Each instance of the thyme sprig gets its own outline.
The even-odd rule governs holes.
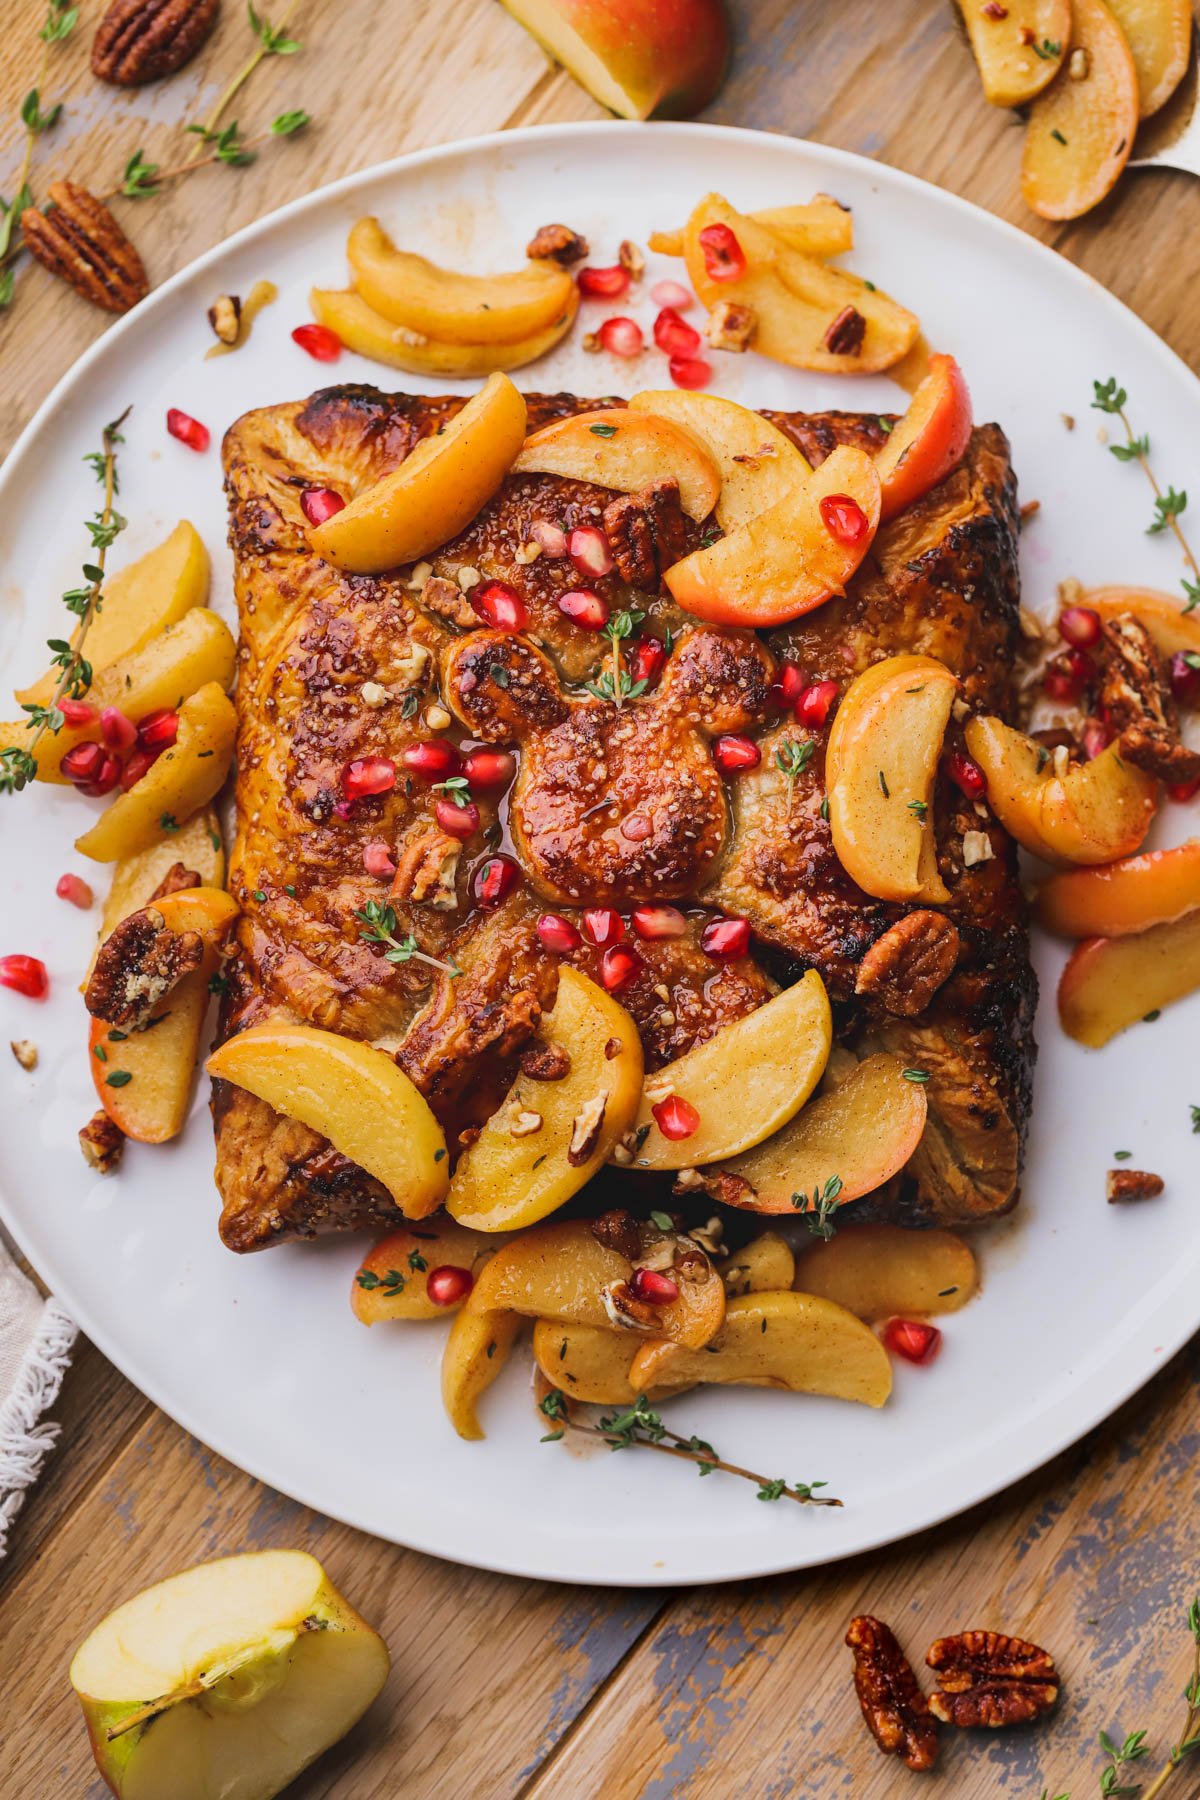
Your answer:
[[[645,617],[644,612],[628,608],[612,615],[601,634],[608,639],[610,667],[604,670],[594,682],[583,683],[586,690],[598,698],[611,701],[619,711],[625,700],[638,698],[645,691],[648,684],[645,679],[634,681],[625,666],[621,648],[622,642],[632,636]]]
[[[1200,567],[1179,521],[1187,507],[1187,490],[1176,491],[1170,484],[1164,493],[1149,461],[1150,443],[1148,434],[1135,436],[1126,411],[1128,394],[1113,377],[1104,382],[1094,381],[1093,409],[1118,418],[1126,434],[1126,443],[1109,446],[1110,453],[1120,462],[1138,462],[1148,480],[1154,493],[1154,516],[1146,531],[1152,536],[1170,530],[1176,538],[1191,576],[1180,579],[1186,599],[1185,612],[1191,612],[1200,602]]]
[[[208,154],[165,167],[146,159],[140,146],[125,165],[121,184],[100,197],[106,201],[116,198],[142,199],[156,196],[167,183],[206,167],[218,164],[241,168],[257,160],[257,146],[279,137],[296,135],[311,123],[310,114],[297,108],[278,115],[268,128],[247,139],[242,138],[236,120],[219,132],[200,125],[187,126],[186,130],[201,137],[211,148]]]
[[[354,916],[362,925],[359,935],[361,941],[386,945],[384,961],[394,964],[404,964],[416,960],[444,972],[453,980],[461,976],[462,970],[450,959],[440,959],[421,950],[415,937],[410,934],[402,938],[395,936],[398,922],[392,905],[375,901],[368,901],[364,909],[355,911]]]
[[[802,1505],[839,1508],[843,1503],[837,1498],[818,1495],[817,1490],[828,1485],[823,1482],[788,1482],[781,1478],[769,1478],[722,1458],[710,1443],[694,1435],[686,1438],[668,1428],[643,1395],[638,1396],[633,1406],[622,1412],[601,1416],[595,1426],[580,1424],[571,1414],[569,1396],[552,1387],[539,1402],[539,1410],[554,1427],[543,1436],[542,1442],[560,1441],[568,1432],[606,1443],[612,1449],[647,1448],[692,1464],[702,1478],[718,1470],[755,1483],[759,1501],[772,1502],[784,1498]]]
[[[790,1200],[793,1206],[801,1215],[808,1230],[826,1242],[833,1237],[837,1228],[834,1215],[843,1186],[842,1178],[836,1174],[829,1177],[823,1185],[817,1184],[810,1196],[803,1192],[793,1193]]]
[[[9,201],[0,200],[0,311],[12,302],[15,278],[12,263],[23,253],[23,245],[13,245],[13,232],[22,212],[35,203],[29,176],[37,138],[53,128],[61,117],[63,109],[60,102],[43,109],[42,96],[46,85],[51,47],[65,41],[78,21],[79,11],[66,0],[48,0],[46,18],[38,34],[41,47],[34,84],[24,97],[18,114],[26,132],[13,198]]]
[[[124,441],[120,429],[132,409],[128,409],[102,429],[100,451],[89,453],[83,460],[92,467],[104,489],[102,506],[85,524],[96,559],[82,565],[83,586],[66,591],[62,597],[65,607],[79,620],[73,643],[61,638],[48,640],[53,665],[59,672],[49,704],[24,703],[30,739],[25,747],[9,747],[0,752],[0,793],[8,794],[22,790],[37,775],[36,751],[44,734],[61,730],[65,721],[60,703],[64,698],[79,699],[91,686],[93,669],[82,653],[89,629],[101,609],[107,551],[127,522],[112,504],[118,491],[117,448]]]
[[[197,164],[201,159],[204,143],[211,141],[221,120],[234,99],[262,62],[272,56],[295,54],[303,48],[301,42],[286,35],[286,27],[298,8],[299,0],[289,0],[276,27],[256,10],[251,0],[247,2],[247,12],[250,26],[257,40],[257,47],[245,64],[238,70],[221,94],[212,110],[200,126],[193,128],[202,136],[189,161]]]
[[[787,810],[790,818],[793,805],[796,782],[807,767],[815,751],[815,742],[811,739],[788,739],[776,749],[774,761],[777,769],[784,777],[787,790]]]

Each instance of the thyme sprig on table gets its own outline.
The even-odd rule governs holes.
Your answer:
[[[686,1438],[666,1427],[658,1413],[651,1408],[644,1395],[639,1395],[633,1406],[622,1412],[600,1417],[596,1426],[582,1425],[571,1416],[569,1396],[552,1387],[539,1402],[539,1410],[553,1425],[541,1442],[558,1442],[568,1433],[604,1442],[612,1449],[646,1448],[692,1464],[703,1478],[718,1470],[754,1482],[759,1500],[770,1503],[783,1498],[805,1506],[841,1507],[840,1499],[818,1495],[817,1490],[826,1486],[825,1482],[789,1483],[781,1478],[769,1478],[723,1459],[710,1443],[694,1435]]]
[[[198,170],[218,163],[234,167],[246,166],[257,160],[257,147],[275,138],[296,135],[311,123],[310,114],[296,108],[278,115],[267,129],[247,139],[242,138],[236,120],[219,132],[200,125],[187,126],[186,131],[200,136],[211,148],[208,154],[165,167],[146,159],[140,147],[127,162],[120,185],[100,197],[106,201],[116,198],[142,199],[158,195],[167,183]]]
[[[1106,382],[1094,381],[1092,408],[1119,419],[1126,434],[1126,443],[1109,445],[1110,452],[1119,462],[1138,462],[1154,492],[1154,517],[1147,529],[1148,534],[1155,535],[1170,529],[1177,541],[1191,576],[1182,578],[1181,583],[1186,599],[1185,612],[1191,612],[1200,602],[1200,567],[1179,521],[1187,507],[1187,492],[1169,486],[1164,494],[1149,462],[1150,442],[1148,434],[1135,436],[1126,411],[1128,396],[1126,390],[1110,377]]]
[[[51,47],[66,41],[78,21],[79,9],[67,0],[48,0],[47,14],[39,33],[41,50],[34,84],[22,99],[19,116],[25,129],[25,139],[13,197],[7,201],[0,198],[0,311],[12,301],[15,279],[12,264],[23,251],[23,245],[13,245],[13,233],[23,211],[35,203],[29,176],[37,138],[53,128],[62,116],[62,103],[55,103],[43,110],[42,96],[46,83]]]
[[[410,934],[402,938],[396,936],[398,922],[392,905],[369,900],[364,908],[356,911],[353,916],[363,925],[358,935],[362,941],[387,946],[384,960],[394,964],[403,964],[416,960],[444,972],[453,980],[461,976],[462,970],[450,959],[440,959],[421,950],[415,937]]]
[[[252,0],[248,0],[247,11],[250,27],[258,41],[256,49],[223,90],[215,105],[201,125],[187,128],[198,133],[202,141],[193,151],[191,162],[196,165],[202,157],[204,143],[214,140],[221,120],[234,99],[262,62],[272,56],[287,56],[299,52],[303,47],[300,41],[287,35],[286,28],[297,9],[300,0],[290,0],[277,27],[256,11]]]

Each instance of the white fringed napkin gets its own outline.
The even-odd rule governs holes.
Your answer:
[[[10,1527],[59,1434],[59,1425],[43,1419],[58,1395],[78,1329],[64,1307],[54,1298],[44,1300],[17,1267],[0,1238],[0,1560],[5,1556]]]

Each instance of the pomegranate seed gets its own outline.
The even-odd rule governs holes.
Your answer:
[[[820,728],[825,724],[832,704],[838,693],[838,683],[828,679],[813,683],[804,689],[796,703],[795,714],[797,721],[813,729]]]
[[[1064,703],[1075,702],[1094,677],[1096,665],[1084,650],[1073,648],[1053,659],[1047,667],[1043,679],[1044,688],[1049,697]]]
[[[138,724],[138,740],[144,750],[157,752],[174,744],[178,736],[179,714],[171,709],[160,709],[144,717]]]
[[[666,660],[666,649],[661,641],[651,636],[643,636],[636,644],[631,661],[632,678],[635,685],[644,681],[648,689],[656,684]]]
[[[478,616],[495,629],[515,632],[523,629],[528,621],[528,612],[523,600],[508,584],[498,581],[490,581],[476,586],[469,596],[471,606]]]
[[[58,703],[58,708],[62,713],[65,725],[73,728],[77,728],[96,722],[98,718],[97,708],[88,703],[79,699],[61,698]]]
[[[788,710],[793,708],[808,684],[804,671],[794,661],[786,660],[780,664],[770,690],[770,696],[773,704],[781,710]]]
[[[900,1319],[891,1319],[883,1330],[883,1342],[888,1350],[914,1364],[930,1363],[936,1356],[941,1346],[942,1334],[938,1327],[923,1322]]]
[[[1200,697],[1200,657],[1194,652],[1176,651],[1171,658],[1169,668],[1169,677],[1172,694],[1182,706],[1194,707]]]
[[[567,540],[568,555],[576,569],[583,575],[598,578],[608,575],[613,569],[614,563],[606,536],[599,528],[591,526],[578,526],[571,531]]]
[[[560,915],[548,913],[540,916],[535,929],[540,941],[546,949],[560,955],[570,954],[580,946],[582,940],[579,933],[571,923]]]
[[[986,778],[977,764],[962,751],[953,751],[946,757],[945,772],[966,798],[975,801],[983,798],[987,790]]]
[[[120,786],[123,792],[128,792],[140,781],[157,759],[157,752],[152,753],[139,747],[133,751],[126,761],[120,777]]]
[[[623,296],[629,290],[630,278],[628,271],[619,264],[608,267],[585,267],[579,270],[576,279],[580,294],[586,297],[615,299]]]
[[[528,539],[539,545],[543,554],[552,559],[564,558],[568,553],[568,542],[566,533],[558,526],[549,521],[539,520],[532,523],[528,528]]]
[[[349,802],[388,792],[395,786],[396,774],[394,763],[385,758],[367,757],[353,760],[343,770],[341,780],[344,794]]]
[[[1096,720],[1088,723],[1083,733],[1082,747],[1085,760],[1092,761],[1112,742],[1112,734],[1109,726],[1102,721]]]
[[[662,1272],[645,1268],[637,1268],[630,1279],[630,1290],[636,1299],[658,1306],[669,1305],[679,1298],[680,1290],[675,1280]]]
[[[459,1304],[470,1292],[473,1286],[473,1276],[468,1270],[452,1265],[442,1265],[430,1271],[426,1283],[426,1295],[436,1305],[447,1307]]]
[[[679,312],[687,311],[694,305],[694,296],[684,285],[669,279],[658,283],[649,290],[649,297],[656,306],[665,309],[669,308]]]
[[[210,443],[210,433],[208,428],[200,422],[179,409],[172,408],[167,411],[166,421],[169,434],[195,451],[201,453],[207,451]]]
[[[330,328],[314,323],[307,323],[294,328],[291,335],[294,342],[316,360],[324,362],[332,362],[339,359],[343,348],[342,340]]]
[[[713,760],[721,773],[732,774],[757,767],[761,761],[761,752],[757,744],[750,738],[731,734],[725,734],[717,738],[713,746]]]
[[[863,510],[851,496],[843,494],[825,495],[820,501],[818,511],[827,531],[836,541],[844,545],[851,546],[860,543],[869,531],[869,522]]]
[[[310,524],[318,526],[344,509],[346,502],[336,491],[328,488],[306,488],[301,492],[300,501],[302,509]]]
[[[378,879],[390,879],[396,872],[396,865],[391,856],[389,846],[381,841],[374,841],[363,847],[363,862],[366,873]]]
[[[1193,799],[1200,790],[1200,776],[1191,781],[1167,785],[1166,792],[1169,798],[1175,803],[1186,803]]]
[[[96,778],[104,758],[103,748],[99,743],[88,742],[76,746],[64,754],[60,762],[60,772],[73,782],[79,784],[90,782]]]
[[[750,927],[745,919],[728,918],[710,921],[701,934],[701,946],[705,953],[716,960],[731,960],[747,954],[750,941]]]
[[[619,912],[610,908],[594,908],[585,910],[582,915],[582,927],[584,935],[594,946],[603,949],[618,943],[625,937],[625,924]]]
[[[470,785],[485,790],[499,790],[508,786],[515,772],[515,759],[510,752],[476,749],[467,755],[463,764],[463,772]]]
[[[737,237],[727,225],[718,223],[706,227],[699,232],[699,241],[704,258],[706,271],[710,279],[719,282],[736,280],[745,272],[746,260]]]
[[[104,753],[94,778],[82,785],[81,791],[90,797],[103,797],[113,791],[121,780],[123,770],[121,760],[114,752]]]
[[[461,771],[461,759],[454,745],[443,740],[423,740],[406,747],[400,754],[400,760],[405,770],[430,783],[441,781]]]
[[[707,386],[712,378],[713,371],[711,365],[701,358],[679,357],[672,357],[669,363],[669,371],[672,381],[681,388],[692,390],[702,389]]]
[[[670,357],[688,358],[694,356],[701,346],[700,333],[683,319],[673,308],[665,307],[658,313],[653,326],[654,340],[659,349]]]
[[[434,811],[436,820],[440,828],[450,836],[463,841],[469,838],[480,828],[480,810],[473,802],[461,807],[453,799],[440,798],[435,802]]]
[[[102,709],[100,717],[101,734],[105,745],[111,750],[125,752],[130,751],[138,740],[138,730],[132,721],[118,708],[109,706]]]
[[[635,321],[627,317],[617,316],[605,320],[599,328],[597,335],[602,348],[611,353],[624,358],[635,358],[641,354],[644,348],[644,340],[641,328]]]
[[[664,904],[643,904],[634,908],[630,919],[637,937],[650,941],[681,937],[687,930],[686,915],[676,907]]]
[[[563,615],[584,630],[595,632],[602,631],[609,619],[609,607],[601,597],[591,589],[576,589],[563,594],[556,604]]]
[[[1094,646],[1101,636],[1101,616],[1092,608],[1073,606],[1064,610],[1058,619],[1058,629],[1063,639],[1073,647],[1086,648]]]
[[[32,999],[43,999],[50,989],[46,966],[40,959],[22,954],[11,954],[0,957],[0,986],[7,987]]]
[[[84,911],[89,910],[93,904],[94,896],[92,888],[83,879],[72,873],[65,873],[58,880],[55,891],[57,896]]]
[[[644,967],[642,960],[635,952],[623,945],[614,945],[604,951],[600,960],[600,979],[606,991],[613,993],[622,991],[636,979]]]
[[[521,874],[519,866],[513,859],[506,856],[489,857],[476,871],[473,880],[473,892],[476,902],[483,907],[496,907],[519,885]]]
[[[682,1140],[694,1134],[700,1123],[700,1115],[694,1106],[680,1096],[673,1094],[650,1108],[659,1130],[665,1138],[675,1141]]]

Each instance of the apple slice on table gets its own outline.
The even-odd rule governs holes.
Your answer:
[[[930,371],[914,394],[903,418],[896,424],[875,460],[882,487],[882,519],[890,519],[945,479],[962,460],[971,438],[973,420],[970,396],[961,370],[953,357],[938,353],[930,357]]]
[[[729,1298],[752,1292],[788,1290],[793,1286],[795,1275],[795,1256],[792,1248],[779,1233],[767,1230],[739,1249],[725,1257],[717,1264]]]
[[[816,1087],[828,1059],[832,1038],[831,1011],[823,983],[813,970],[753,1012],[723,1026],[714,1035],[647,1077],[634,1130],[639,1141],[633,1165],[639,1169],[673,1170],[732,1157],[769,1137],[798,1112]]]
[[[115,862],[155,843],[170,821],[182,823],[217,795],[229,774],[236,735],[236,712],[220,683],[210,682],[182,701],[176,743],[161,754],[136,784],[114,801],[90,830],[76,840],[76,849],[98,861]]]
[[[1070,33],[1066,51],[1068,70],[1034,101],[1026,130],[1021,173],[1022,196],[1036,214],[1050,220],[1074,219],[1098,204],[1110,191],[1127,163],[1137,129],[1139,97],[1136,69],[1125,35],[1103,0],[1072,0]],[[1076,77],[1069,72],[1072,63],[1080,72]]]
[[[82,1706],[98,1768],[112,1793],[127,1800],[269,1800],[357,1722],[382,1688],[391,1663],[385,1643],[336,1589],[316,1560],[302,1551],[269,1550],[208,1562],[160,1582],[120,1606],[92,1631],[73,1657],[69,1677]]]
[[[721,476],[714,458],[688,428],[656,413],[614,408],[591,411],[554,421],[529,437],[512,466],[513,474],[546,473],[631,493],[669,477],[678,481],[682,508],[692,519],[703,520],[711,514],[721,493]]]
[[[1107,0],[1108,7],[1126,38],[1136,71],[1139,101],[1139,117],[1145,118],[1158,111],[1174,93],[1186,72],[1190,58],[1193,29],[1193,11],[1190,0]]]
[[[935,658],[904,654],[879,661],[853,679],[836,713],[827,746],[825,775],[832,842],[845,871],[867,893],[884,900],[944,903],[951,897],[939,875],[933,809],[934,786],[946,728],[959,684],[948,668]]]
[[[1106,621],[1130,612],[1145,626],[1160,653],[1168,657],[1178,653],[1200,653],[1200,607],[1184,610],[1183,601],[1172,594],[1157,590],[1113,585],[1087,590],[1079,604],[1094,610]]]
[[[1025,848],[1052,863],[1101,864],[1127,856],[1138,849],[1156,812],[1157,785],[1149,776],[1121,759],[1117,745],[1110,745],[1091,761],[1076,765],[1060,776],[1042,746],[992,716],[969,719],[964,732],[968,752],[986,776],[989,803],[1004,827]]]
[[[917,1231],[884,1223],[845,1226],[826,1242],[815,1241],[797,1257],[795,1284],[801,1291],[831,1300],[870,1324],[893,1318],[925,1317],[954,1312],[965,1306],[978,1290],[978,1266],[969,1245],[958,1233],[939,1228]]]
[[[1057,997],[1060,1023],[1068,1036],[1089,1047],[1099,1048],[1124,1029],[1200,988],[1200,911],[1193,911],[1174,921],[1154,926],[1135,934],[1114,938],[1090,938],[1079,944],[1069,959],[1060,978]]]
[[[756,210],[746,215],[758,224],[770,230],[788,246],[806,256],[825,260],[848,252],[854,248],[853,216],[850,210],[828,196],[818,195],[810,202]],[[656,253],[682,258],[685,252],[686,227],[651,232],[648,242],[650,249]]]
[[[1063,63],[1071,29],[1071,0],[1005,0],[1005,6],[991,9],[980,0],[959,0],[959,6],[980,74],[985,98],[996,107],[1018,107],[1030,102],[1055,79]]]
[[[317,321],[333,330],[347,348],[373,360],[414,373],[457,379],[470,379],[524,367],[548,353],[569,331],[579,309],[579,293],[573,283],[560,319],[532,336],[509,342],[468,345],[438,341],[393,324],[374,311],[359,294],[349,291],[312,289],[309,303]]]
[[[681,426],[704,444],[719,475],[719,492],[712,507],[723,531],[729,533],[793,494],[797,485],[808,478],[812,470],[801,452],[781,430],[753,410],[721,397],[683,389],[643,391],[630,399],[629,410],[655,415]]]
[[[694,552],[665,571],[665,581],[675,601],[689,613],[713,623],[747,627],[775,626],[802,615],[841,593],[866,556],[880,521],[881,483],[872,458],[856,448],[840,445],[814,472],[800,472],[784,497],[710,546]]]
[[[524,398],[506,375],[496,372],[441,432],[422,439],[399,466],[309,533],[313,550],[333,566],[355,573],[378,573],[419,559],[457,535],[497,491],[525,441],[527,416]]]
[[[629,1379],[629,1369],[642,1344],[637,1334],[539,1319],[534,1327],[532,1345],[535,1362],[547,1381],[575,1402],[623,1407],[632,1406],[637,1397]],[[652,1400],[666,1398],[683,1390],[678,1386],[666,1386],[652,1391],[647,1397]]]
[[[366,1325],[395,1320],[424,1321],[447,1316],[465,1301],[479,1263],[495,1248],[496,1240],[439,1214],[421,1221],[418,1228],[404,1226],[388,1234],[372,1247],[356,1272],[351,1291],[351,1306],[357,1318]],[[432,1272],[449,1269],[466,1278],[457,1284],[435,1284],[436,1299],[429,1294],[428,1283]]]
[[[699,112],[713,98],[723,79],[730,52],[730,38],[723,0],[622,0],[618,6],[604,0],[502,0],[510,14],[534,36],[551,58],[562,64],[599,103],[622,118],[687,117]]]
[[[1038,890],[1035,916],[1046,929],[1068,938],[1125,936],[1177,919],[1200,906],[1200,840],[1193,839],[1173,848],[1147,853],[1098,867],[1066,871],[1049,878]]]
[[[398,250],[373,216],[357,220],[349,235],[347,253],[355,289],[374,312],[394,325],[435,340],[469,346],[510,343],[528,339],[555,326],[569,306],[574,283],[569,273],[553,261],[533,261],[514,273],[480,276],[461,274],[440,267],[419,254]]]
[[[208,1057],[208,1074],[247,1089],[276,1110],[328,1138],[335,1148],[382,1183],[406,1218],[422,1218],[435,1210],[445,1198],[448,1182],[446,1146],[442,1130],[422,1094],[388,1055],[368,1044],[308,1026],[277,1022],[254,1026],[226,1041]]]

